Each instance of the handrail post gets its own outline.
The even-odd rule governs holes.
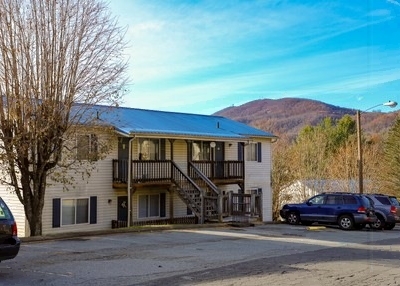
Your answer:
[[[201,200],[201,215],[200,224],[204,224],[205,220],[205,204],[204,199],[205,201],[204,195],[202,190],[200,194]]]
[[[218,220],[220,223],[223,222],[223,194],[222,196],[221,191],[219,191],[218,196]]]

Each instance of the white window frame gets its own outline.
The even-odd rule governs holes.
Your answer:
[[[246,147],[246,161],[258,161],[258,155],[259,157],[258,150],[258,143],[256,142],[250,142]]]
[[[89,161],[97,161],[98,149],[98,138],[96,134],[77,134],[76,137],[76,159],[84,161],[84,160]],[[87,144],[82,144],[80,140],[80,139],[84,138],[85,136],[87,139]]]
[[[250,194],[253,195],[253,194],[256,195],[262,195],[262,188],[261,188],[254,187],[250,188]]]
[[[160,160],[161,143],[160,139],[150,138],[139,138],[138,142],[138,146],[139,160]],[[148,141],[153,145],[149,146],[149,145],[146,147],[142,145],[147,141]],[[149,150],[153,148],[154,146],[154,150]]]
[[[192,161],[210,161],[212,158],[211,142],[207,141],[193,141],[192,144]]]
[[[137,215],[138,219],[161,218],[160,217],[160,194],[141,194],[143,195],[138,195],[138,203],[137,201],[138,207],[138,211]],[[152,213],[152,206],[150,197],[157,197],[158,202],[157,211],[157,215],[151,215]],[[141,211],[141,198],[144,198],[142,197],[146,197],[146,205],[147,203],[146,210],[146,215],[144,216],[142,216]]]
[[[79,197],[77,198],[61,198],[60,213],[60,226],[71,226],[89,224],[90,222],[90,198],[88,197]],[[64,223],[64,218],[63,211],[64,205],[62,204],[66,201],[73,201],[73,206],[74,216],[73,218],[74,222],[72,223]],[[86,200],[87,202],[87,221],[77,223],[78,211],[78,209],[77,204],[78,200]]]

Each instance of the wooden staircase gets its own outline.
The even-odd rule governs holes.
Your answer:
[[[176,188],[176,190],[179,196],[199,219],[201,224],[205,222],[205,221],[219,219],[221,214],[219,205],[220,197],[220,193],[217,187],[203,174],[194,166],[189,162],[189,168],[193,177],[187,175],[179,168],[175,162],[172,162],[171,169],[172,180]]]

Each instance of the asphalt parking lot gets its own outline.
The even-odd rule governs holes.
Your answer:
[[[269,224],[250,227],[238,227],[226,226],[176,229],[80,236],[24,243],[16,259],[0,263],[0,285],[164,285],[332,285],[396,285],[400,279],[400,230],[398,226],[390,231],[344,231],[331,227],[321,229],[281,224]]]

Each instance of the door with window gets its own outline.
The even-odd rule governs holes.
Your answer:
[[[214,149],[215,159],[215,177],[218,178],[224,178],[224,142],[216,142],[216,145]]]
[[[122,137],[121,136],[118,140],[118,162],[117,177],[120,181],[125,182],[127,182],[128,177],[128,173],[129,147],[130,138]]]
[[[119,196],[118,198],[118,202],[117,217],[118,221],[127,221],[128,217],[128,197],[126,196]]]

